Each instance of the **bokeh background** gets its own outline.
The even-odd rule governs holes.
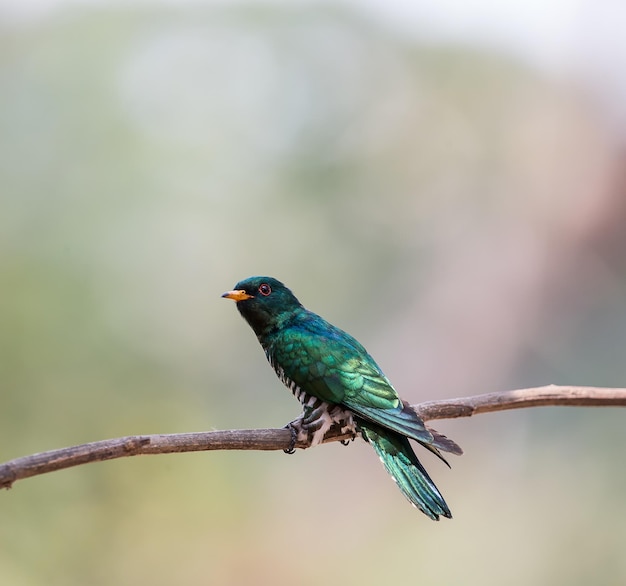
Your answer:
[[[281,426],[298,414],[298,405],[270,370],[251,331],[220,293],[250,274],[271,274],[284,280],[306,305],[359,338],[410,402],[548,384],[626,385],[626,52],[624,7],[608,0],[419,2],[91,2],[2,0],[0,12],[0,461],[66,445],[132,434]],[[626,414],[622,409],[529,409],[438,424],[467,452],[448,469],[425,454],[423,459],[453,510],[455,520],[433,523],[409,507],[365,444],[333,445],[295,454],[248,452],[201,453],[116,460],[29,479],[0,494],[0,583],[15,586],[248,584],[288,585],[401,583],[485,585],[626,584]]]

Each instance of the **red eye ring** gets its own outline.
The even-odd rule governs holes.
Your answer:
[[[260,294],[264,296],[268,296],[271,294],[272,290],[269,284],[265,283],[263,283],[259,286],[258,290]]]

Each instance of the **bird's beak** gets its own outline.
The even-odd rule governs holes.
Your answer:
[[[233,300],[237,302],[252,298],[254,297],[248,294],[243,290],[234,290],[225,292],[220,296],[223,298],[228,298]]]

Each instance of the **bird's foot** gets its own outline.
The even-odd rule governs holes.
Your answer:
[[[295,453],[295,446],[297,442],[298,436],[298,432],[292,422],[285,426],[291,433],[291,438],[289,448],[283,450],[285,453],[290,455]]]
[[[344,418],[339,421],[340,430],[341,434],[349,435],[351,437],[348,439],[344,439],[340,440],[340,443],[345,446],[347,446],[354,441],[358,434],[357,428],[351,413],[349,412],[343,412]]]
[[[322,401],[315,406],[305,405],[302,414],[286,426],[292,431],[292,442],[289,450],[285,450],[286,453],[293,453],[296,444],[303,448],[313,447],[322,443],[329,433],[336,435],[350,435],[350,439],[340,440],[343,445],[347,445],[356,438],[357,432],[352,415],[338,406],[330,406]]]
[[[287,453],[294,453],[296,444],[304,449],[318,445],[322,442],[332,423],[329,419],[328,413],[324,406],[327,405],[323,403],[316,408],[305,407],[303,413],[297,418],[284,427],[291,429],[292,435],[292,440],[289,450],[283,450]]]
[[[354,423],[351,417],[347,422],[340,427],[341,434],[350,434],[350,439],[344,439],[340,440],[340,443],[345,446],[347,446],[355,440],[357,436],[357,431]]]
[[[303,449],[310,447],[311,443],[309,426],[304,421],[304,413],[297,418],[286,425],[285,428],[290,430],[291,434],[291,440],[289,448],[282,451],[288,454],[293,454],[297,445]]]

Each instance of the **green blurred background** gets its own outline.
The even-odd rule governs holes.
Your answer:
[[[132,434],[281,426],[298,414],[298,405],[269,369],[252,333],[221,293],[249,274],[269,274],[284,280],[306,305],[356,336],[370,350],[404,398],[412,402],[547,384],[624,386],[626,377],[626,178],[620,71],[601,56],[616,56],[591,18],[578,23],[588,34],[570,47],[569,60],[553,63],[477,39],[432,35],[402,27],[402,12],[387,20],[368,3],[49,3],[7,2],[0,15],[0,461],[67,445]],[[466,450],[449,471],[426,454],[423,459],[453,510],[454,520],[431,523],[408,505],[363,442],[296,453],[219,452],[136,458],[86,466],[22,481],[0,495],[0,584],[13,586],[223,584],[299,585],[334,584],[626,584],[626,483],[624,410],[528,409],[438,424]]]

